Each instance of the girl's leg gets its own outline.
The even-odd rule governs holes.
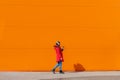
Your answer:
[[[59,68],[61,72],[62,70],[62,61],[59,62]]]
[[[60,70],[59,72],[63,74],[65,73],[62,71],[62,62],[63,61],[59,62],[59,66]]]
[[[57,63],[52,70],[55,71],[55,69],[60,65]]]

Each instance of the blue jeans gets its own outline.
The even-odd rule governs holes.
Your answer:
[[[55,70],[58,66],[59,68],[62,72],[62,61],[60,61],[54,66],[53,70]]]

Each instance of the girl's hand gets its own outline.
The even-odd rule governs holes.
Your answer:
[[[60,48],[64,50],[64,46],[63,46]]]
[[[60,58],[61,62],[63,59],[64,58]]]

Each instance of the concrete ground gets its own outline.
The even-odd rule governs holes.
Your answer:
[[[98,71],[100,72],[96,71],[97,72],[93,71],[95,72],[65,72],[65,74],[60,74],[58,73],[54,74],[50,72],[0,72],[0,80],[120,80],[120,71]]]

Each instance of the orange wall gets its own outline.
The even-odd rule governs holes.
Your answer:
[[[0,3],[0,71],[22,71],[46,71],[51,70],[55,63],[56,63],[55,58],[55,52],[53,48],[53,46],[56,40],[60,40],[63,46],[64,44],[65,47],[64,56],[65,60],[63,68],[65,70],[74,71],[74,64],[81,64],[85,70],[120,70],[120,1],[118,0],[1,0]]]

